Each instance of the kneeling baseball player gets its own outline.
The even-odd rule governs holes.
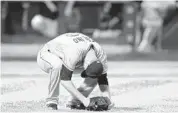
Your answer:
[[[83,34],[79,33],[66,33],[59,36],[45,44],[39,52],[37,58],[37,62],[40,67],[44,71],[49,74],[50,78],[48,89],[49,92],[46,100],[46,104],[50,109],[57,110],[59,92],[59,88],[60,82],[64,88],[73,96],[67,105],[72,109],[83,109],[97,111],[107,110],[111,109],[114,105],[111,99],[107,75],[107,57],[104,51],[99,44],[87,36]],[[85,78],[82,84],[77,89],[71,80],[74,69],[83,67],[84,71],[81,73],[81,77]],[[102,95],[98,97],[94,97],[90,98],[88,96],[93,90],[98,83]]]

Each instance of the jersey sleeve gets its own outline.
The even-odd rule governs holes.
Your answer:
[[[95,42],[91,45],[93,45],[93,48],[95,52],[98,59],[99,59],[103,66],[103,73],[101,74],[103,74],[107,73],[108,69],[107,56],[104,50],[98,43]]]
[[[108,66],[107,59],[106,57],[102,62],[103,66],[103,70],[102,74],[106,74],[108,70]]]
[[[81,56],[79,52],[73,49],[71,50],[66,50],[64,54],[63,61],[63,63],[67,69],[68,68],[70,71],[74,71],[75,68],[77,63],[81,60],[80,59]]]

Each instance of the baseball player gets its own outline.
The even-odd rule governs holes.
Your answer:
[[[72,96],[72,98],[68,105],[71,108],[79,108],[79,109],[83,107],[90,110],[95,110],[100,106],[95,104],[97,103],[101,105],[102,106],[100,107],[105,106],[104,108],[99,108],[107,110],[114,106],[113,102],[112,104],[109,88],[107,76],[107,57],[104,51],[98,43],[92,40],[92,39],[85,35],[80,33],[65,33],[53,39],[44,45],[40,51],[39,52],[37,58],[37,62],[41,69],[45,71],[45,72],[49,74],[50,78],[48,90],[49,91],[48,96],[46,100],[46,103],[47,107],[57,110],[58,109],[57,104],[58,104],[59,88],[59,84],[63,84],[62,85]],[[81,77],[85,78],[83,83],[80,85],[78,89],[75,87],[71,80],[74,69],[78,68],[82,68],[82,66],[84,70],[81,74]],[[102,94],[103,95],[100,96],[104,98],[90,98],[88,97],[89,95],[97,84],[98,84]]]

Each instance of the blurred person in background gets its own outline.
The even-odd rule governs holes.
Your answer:
[[[79,32],[80,30],[81,15],[80,11],[78,7],[76,7],[76,1],[68,1],[66,5],[64,10],[64,14],[66,19],[65,25],[66,25],[67,32]]]
[[[152,44],[156,37],[157,37],[157,43],[158,49],[161,49],[161,40],[163,32],[162,33],[163,27],[163,21],[166,14],[168,10],[168,8],[177,6],[176,5],[176,1],[172,0],[166,1],[155,1],[143,0],[141,4],[141,25],[143,28],[143,33],[141,42],[137,48],[139,52],[151,52],[156,50]]]
[[[122,2],[114,1],[116,2],[112,1],[112,2],[109,1],[104,3],[103,9],[100,16],[100,20],[99,29],[96,29],[93,33],[93,37],[96,38],[103,35],[100,34],[105,33],[103,34],[107,37],[109,36],[107,35],[117,37],[117,36],[119,32],[120,31],[113,32],[115,28],[116,30],[118,26],[119,29],[121,29],[122,25],[121,27],[122,19],[122,10],[123,4]],[[109,35],[104,34],[106,33]]]
[[[30,6],[29,2],[23,1],[24,2],[16,1],[3,1],[2,4],[2,22],[3,20],[2,25],[3,23],[2,28],[3,28],[2,32],[6,34],[11,35],[16,34],[20,29],[20,33],[22,28],[23,31],[26,31],[28,28],[28,11],[30,10],[28,10]],[[18,26],[21,25],[21,27]]]
[[[8,3],[3,1],[1,3],[1,25],[2,23],[1,27],[2,25],[1,30],[2,28],[1,32],[4,33],[5,29],[5,25],[4,22],[7,16],[7,7]]]
[[[22,19],[22,25],[21,23],[23,31],[27,31],[29,26],[28,25],[28,16],[30,5],[30,3],[25,1],[23,2],[22,3],[23,10]]]
[[[43,1],[45,2],[40,2],[39,5],[40,12],[33,17],[31,21],[31,25],[33,29],[41,33],[45,36],[51,38],[53,38],[57,36],[58,34],[58,21],[59,13],[58,6],[58,2],[52,1]]]
[[[19,10],[23,10],[22,9],[21,3],[17,2],[9,1],[3,1],[2,4],[2,17],[1,17],[4,22],[1,22],[5,25],[3,25],[4,27],[4,31],[3,31],[5,34],[12,35],[16,33],[15,28],[14,22],[15,18],[14,20],[15,17],[13,15],[17,12],[22,12]]]

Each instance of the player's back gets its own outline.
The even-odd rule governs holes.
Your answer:
[[[87,36],[83,34],[79,33],[66,33],[64,34],[63,34],[48,42],[47,45],[52,46],[53,46],[59,49],[59,48],[64,49],[71,49],[69,48],[74,49],[86,49],[91,45],[92,39],[91,39]]]
[[[83,34],[79,33],[66,33],[64,34],[63,34],[50,41],[46,44],[46,47],[50,49],[51,53],[53,53],[62,58],[63,58],[69,55],[72,56],[76,55],[76,58],[78,55],[79,59],[82,59],[85,55],[87,52],[91,47],[93,40],[87,36]]]
[[[46,48],[50,50],[50,52],[56,55],[60,58],[63,59],[64,64],[69,68],[67,69],[73,70],[74,68],[74,64],[78,66],[75,67],[78,67],[82,66],[82,63],[87,53],[90,50],[91,46],[94,50],[96,54],[96,57],[103,63],[107,62],[106,61],[106,55],[104,51],[98,43],[92,40],[92,39],[85,35],[80,33],[66,33],[64,34],[63,34],[50,41],[47,44],[46,43],[44,48]]]

